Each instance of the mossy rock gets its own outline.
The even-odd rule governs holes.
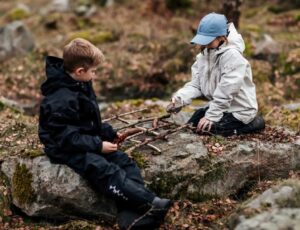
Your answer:
[[[11,219],[11,215],[7,215],[11,213],[11,197],[9,191],[9,182],[7,177],[1,172],[0,173],[0,216],[4,222],[12,220]]]
[[[286,198],[280,198],[276,200],[277,205],[281,208],[300,208],[300,185],[299,181],[290,179],[292,180],[289,180],[285,181],[280,185],[283,186],[289,186],[293,188],[293,195]]]
[[[12,179],[12,190],[13,190],[12,194],[14,199],[16,199],[19,204],[23,206],[24,205],[29,205],[34,201],[36,197],[35,192],[32,186],[33,179],[31,178],[33,177],[30,171],[25,164],[17,164]]]
[[[157,194],[164,197],[170,197],[170,195],[174,189],[175,186],[188,180],[189,176],[174,175],[171,173],[166,172],[162,172],[155,176],[149,185],[149,188]],[[175,195],[174,199],[178,199],[180,198],[182,193],[186,192],[186,188],[181,188],[181,192],[179,192]]]
[[[20,20],[27,18],[30,16],[30,13],[29,13],[25,10],[21,8],[13,8],[15,9],[11,9],[7,14],[7,16],[11,21]]]
[[[111,31],[100,31],[86,30],[82,30],[84,31],[79,31],[74,33],[70,36],[69,40],[72,40],[76,38],[83,38],[89,41],[94,44],[98,44],[116,41],[117,40],[119,39],[119,36]]]
[[[89,221],[81,220],[73,220],[75,221],[71,221],[63,225],[61,225],[60,224],[59,229],[66,230],[93,230],[97,229],[97,225]],[[101,227],[100,229],[102,229]]]

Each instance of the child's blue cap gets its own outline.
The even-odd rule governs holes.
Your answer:
[[[216,37],[221,36],[226,36],[227,34],[227,20],[225,16],[225,15],[214,13],[210,13],[201,19],[201,20],[198,27],[196,36],[191,40],[192,45],[193,44],[206,45],[213,41]]]

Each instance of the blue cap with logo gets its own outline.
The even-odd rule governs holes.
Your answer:
[[[227,20],[224,14],[211,13],[202,18],[199,24],[196,35],[191,41],[192,44],[206,45],[213,41],[216,37],[221,36],[226,36],[227,34],[227,28],[228,28],[227,24]]]

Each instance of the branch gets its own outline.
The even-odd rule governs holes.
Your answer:
[[[170,114],[166,114],[159,117],[156,117],[148,118],[136,121],[137,122],[132,123],[120,128],[116,129],[117,131],[128,128],[136,126],[138,124],[139,124],[151,121],[155,119],[159,119],[157,120],[162,119],[169,118],[170,116]]]
[[[178,127],[174,129],[168,130],[164,133],[160,134],[159,135],[152,138],[148,138],[134,146],[133,146],[126,150],[124,151],[128,154],[131,155],[131,154],[135,149],[147,144],[156,140],[161,139],[170,134],[174,133],[178,131],[186,128],[190,128],[190,124],[185,124],[183,125]]]
[[[160,134],[155,132],[155,134],[152,131],[157,129],[167,127],[172,125],[174,124],[168,123],[166,124],[165,124],[155,127],[157,128],[152,128],[144,130],[139,132],[127,137],[127,138],[124,139],[127,140],[140,135],[145,134],[149,132],[153,134],[157,136],[158,135]]]
[[[161,153],[161,150],[157,147],[151,144],[146,144],[147,146],[155,150],[160,153]],[[131,142],[139,143],[143,142],[142,141],[130,139]]]
[[[135,113],[147,110],[147,108],[143,108],[141,109],[140,109],[129,112],[117,115],[115,115],[109,118],[103,120],[103,122],[106,122],[111,120],[116,119],[120,117]]]

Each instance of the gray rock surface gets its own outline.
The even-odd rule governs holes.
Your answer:
[[[80,216],[83,217],[93,217],[109,221],[112,220],[116,213],[116,209],[114,202],[94,192],[82,178],[67,166],[55,164],[51,164],[49,160],[46,156],[41,156],[33,159],[27,158],[11,158],[2,163],[1,169],[8,178],[11,185],[13,197],[13,203],[29,216],[34,216],[45,217],[51,219],[56,219],[61,220]],[[32,189],[19,191],[15,191],[26,184],[26,178],[15,178],[19,175],[16,169],[18,165],[25,166],[28,171],[27,177],[32,177],[32,181],[31,183]],[[24,202],[23,197],[31,196],[30,202]],[[16,184],[16,180],[21,183],[20,187]],[[33,194],[28,194],[30,192]]]
[[[295,209],[285,208],[287,209],[277,209],[270,212],[264,212],[252,218],[246,220],[239,224],[235,229],[236,230],[279,230],[288,229],[299,230],[300,228],[300,210],[299,208]]]
[[[0,61],[3,61],[13,56],[18,56],[23,55],[34,48],[35,44],[33,36],[27,27],[20,21],[16,21],[11,23],[10,23],[0,28]]]
[[[299,229],[300,225],[300,205],[299,201],[300,189],[300,181],[296,179],[291,179],[283,181],[281,184],[272,187],[256,197],[251,199],[240,206],[238,213],[232,215],[229,221],[230,225],[230,229],[244,230],[257,229]]]
[[[272,37],[271,36],[267,34],[263,34],[263,35],[260,41],[255,44],[255,48],[254,53],[255,56],[261,59],[271,61],[269,62],[275,61],[278,57],[281,51],[280,46],[278,43],[279,42],[274,41]]]
[[[274,189],[269,189],[267,190],[262,194],[248,204],[247,205],[246,207],[254,209],[257,209],[264,205],[268,206],[277,207],[276,200],[279,199],[284,199],[290,197],[293,193],[293,188],[289,186],[284,186],[278,189],[280,190],[277,191],[272,190]]]

